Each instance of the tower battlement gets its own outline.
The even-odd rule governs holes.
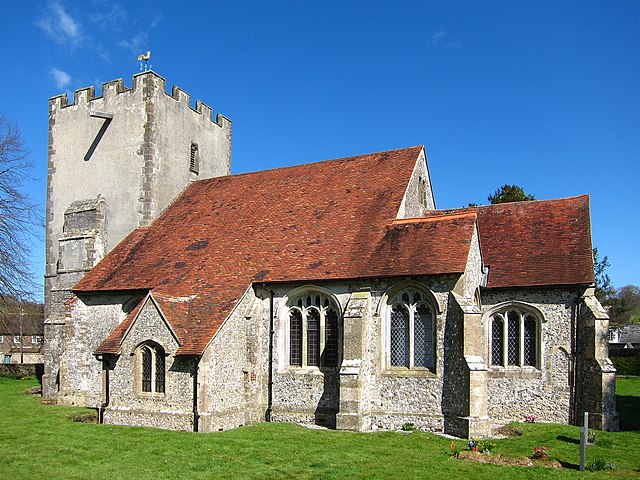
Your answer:
[[[126,86],[122,78],[103,83],[101,96],[96,96],[96,86],[91,86],[79,89],[74,92],[74,100],[70,104],[66,93],[54,96],[49,99],[50,112],[57,109],[62,109],[70,107],[86,107],[90,109],[100,103],[99,108],[103,107],[101,102],[109,102],[117,97],[129,95],[135,98],[148,99],[158,92],[162,92],[167,99],[172,99],[192,111],[201,115],[221,127],[230,127],[231,120],[219,113],[213,118],[213,108],[196,98],[195,109],[191,105],[191,98],[189,94],[173,84],[170,95],[166,89],[166,79],[151,70],[133,75],[132,87]]]
[[[231,120],[218,113],[214,118],[212,108],[198,99],[192,107],[190,95],[174,85],[168,93],[165,79],[151,70],[133,75],[130,88],[122,78],[103,83],[101,95],[96,95],[96,85],[76,90],[71,103],[67,93],[49,99],[49,124],[45,296],[46,314],[50,325],[62,325],[64,321],[64,304],[74,284],[135,228],[151,224],[190,182],[230,174],[232,127]]]

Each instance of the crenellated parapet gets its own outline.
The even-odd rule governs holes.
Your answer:
[[[70,107],[78,107],[85,106],[90,109],[98,103],[100,109],[104,103],[109,103],[121,95],[127,95],[134,99],[163,98],[170,99],[184,106],[184,108],[203,116],[219,126],[225,128],[230,128],[231,122],[227,117],[219,113],[213,118],[213,108],[196,98],[195,109],[191,105],[191,99],[189,94],[176,86],[172,86],[171,93],[167,92],[165,79],[153,71],[146,71],[133,75],[132,87],[126,86],[122,78],[103,83],[101,96],[96,96],[96,89],[94,85],[74,91],[74,101],[70,104],[66,93],[49,98],[50,112]]]
[[[44,391],[48,398],[71,395],[75,366],[70,369],[63,359],[78,344],[73,337],[73,326],[65,315],[65,303],[72,295],[72,287],[102,258],[131,232],[154,221],[190,182],[230,174],[232,130],[231,121],[218,113],[213,121],[212,108],[199,100],[192,104],[190,95],[174,85],[168,94],[165,79],[152,71],[134,74],[130,88],[121,78],[103,84],[101,95],[97,96],[96,87],[91,86],[75,91],[72,103],[66,93],[49,99],[48,185],[47,190],[46,229],[45,307],[47,319],[45,330],[46,360]]]

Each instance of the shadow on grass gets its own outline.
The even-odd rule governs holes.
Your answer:
[[[579,445],[580,444],[580,440],[569,437],[563,435],[559,435],[555,438],[558,440],[565,442]]]
[[[579,465],[563,461],[559,460],[558,460],[562,467],[568,469],[579,470]]]
[[[638,413],[640,410],[640,397],[636,396],[616,396],[617,408],[619,415],[619,420],[620,428],[626,430],[640,430],[640,417]]]

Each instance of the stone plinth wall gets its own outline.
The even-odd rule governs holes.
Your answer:
[[[36,364],[0,364],[0,377],[12,377],[19,378],[32,376],[36,376],[41,384],[42,382],[42,376],[44,372],[44,364],[40,363]]]

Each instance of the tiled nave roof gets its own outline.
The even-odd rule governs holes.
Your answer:
[[[134,230],[76,285],[76,292],[138,290],[149,290],[179,337],[179,354],[200,354],[250,285],[255,282],[304,282],[356,278],[463,273],[476,224],[480,227],[480,238],[484,260],[490,267],[489,286],[506,286],[510,283],[509,271],[513,271],[515,284],[520,284],[526,275],[527,260],[521,259],[540,246],[539,237],[531,232],[513,242],[513,248],[508,248],[498,237],[506,238],[501,212],[522,231],[532,222],[545,223],[550,217],[557,240],[542,241],[541,255],[550,255],[557,263],[551,265],[539,258],[534,262],[550,269],[545,278],[552,280],[564,263],[546,244],[567,252],[565,263],[577,255],[582,263],[586,245],[581,236],[586,232],[590,246],[587,199],[586,224],[582,210],[584,198],[551,201],[557,203],[529,202],[521,207],[484,207],[446,212],[431,212],[419,219],[395,219],[422,148],[410,148],[297,166],[192,182],[152,225]],[[135,312],[98,349],[104,353],[116,353]],[[586,283],[582,264],[575,281],[568,278],[562,283]],[[577,207],[581,215],[570,220],[568,230],[563,225],[562,215],[574,215]],[[162,304],[162,298],[191,298],[188,302]],[[550,209],[558,208],[557,215],[549,217]]]

